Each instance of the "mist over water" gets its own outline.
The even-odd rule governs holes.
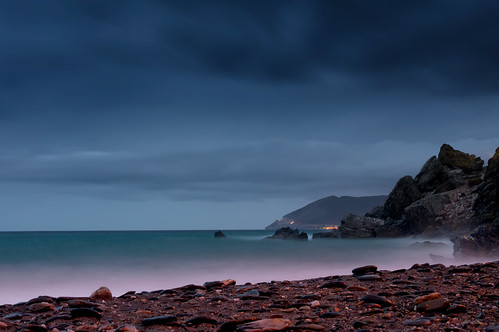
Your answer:
[[[271,231],[225,231],[226,239],[213,238],[214,231],[132,231],[125,232],[0,232],[0,303],[17,303],[40,295],[61,296],[89,296],[91,292],[101,286],[108,286],[116,297],[130,290],[145,291],[173,288],[192,283],[199,284],[213,280],[234,279],[239,283],[278,280],[295,280],[341,274],[350,274],[353,268],[367,264],[375,264],[381,269],[390,270],[409,267],[416,263],[432,263],[459,264],[452,257],[452,244],[447,240],[430,240],[443,243],[436,245],[417,245],[425,239],[404,238],[400,239],[326,239],[302,241],[263,240],[264,236],[272,235]]]

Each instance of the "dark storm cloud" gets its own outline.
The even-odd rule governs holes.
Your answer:
[[[499,43],[497,39],[499,7],[498,2],[444,1],[240,1],[59,1],[45,2],[20,0],[1,4],[0,17],[0,95],[3,101],[3,112],[24,111],[28,108],[96,111],[126,105],[163,104],[176,99],[175,75],[209,77],[222,77],[278,84],[289,82],[320,82],[325,72],[359,81],[356,92],[366,89],[405,89],[442,94],[490,94],[499,91]]]
[[[4,154],[0,159],[1,169],[0,180],[4,182],[38,184],[54,187],[72,187],[74,192],[96,191],[99,187],[115,193],[116,198],[134,198],[138,193],[159,194],[172,199],[183,200],[201,199],[211,201],[249,199],[261,199],[273,197],[316,197],[318,193],[326,194],[339,193],[376,194],[388,192],[399,173],[406,171],[415,172],[414,168],[407,159],[415,159],[428,150],[429,146],[413,145],[412,155],[401,161],[389,156],[395,151],[402,151],[407,148],[406,144],[387,142],[383,144],[366,147],[323,142],[308,142],[293,144],[275,142],[263,145],[253,145],[200,151],[152,155],[123,152],[91,152],[85,151],[50,155]],[[384,153],[384,161],[391,158],[392,165],[386,166],[374,157]],[[347,158],[352,148],[358,152],[357,157]],[[390,153],[386,147],[391,147]]]

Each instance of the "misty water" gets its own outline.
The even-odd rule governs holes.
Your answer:
[[[206,281],[234,279],[239,283],[278,280],[294,280],[351,273],[352,268],[367,264],[375,264],[381,269],[390,270],[409,267],[415,263],[434,263],[455,264],[461,263],[453,260],[451,243],[447,240],[432,240],[446,245],[423,246],[416,244],[426,240],[413,238],[391,239],[327,239],[303,241],[264,240],[272,231],[225,231],[227,238],[214,238],[214,231],[130,231],[94,232],[0,232],[0,303],[17,303],[40,295],[61,296],[89,296],[91,292],[101,286],[108,286],[116,297],[130,290],[145,291],[172,288],[192,283],[201,285]]]

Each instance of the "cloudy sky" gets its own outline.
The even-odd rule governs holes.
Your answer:
[[[172,229],[213,229],[262,228],[277,218],[316,199],[332,194],[357,196],[387,194],[400,176],[415,175],[424,162],[445,143],[488,160],[499,143],[499,1],[291,1],[229,1],[17,0],[0,3],[0,230]]]

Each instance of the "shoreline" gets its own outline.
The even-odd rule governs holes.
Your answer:
[[[293,281],[272,281],[252,284],[238,285],[232,280],[207,282],[203,285],[188,285],[178,288],[145,292],[129,292],[116,296],[104,290],[92,297],[55,297],[41,296],[24,303],[0,305],[0,331],[202,331],[313,331],[348,330],[389,331],[423,329],[435,331],[499,331],[499,261],[458,266],[438,264],[414,264],[411,268],[391,271],[368,267],[354,271],[357,275],[341,275]]]

